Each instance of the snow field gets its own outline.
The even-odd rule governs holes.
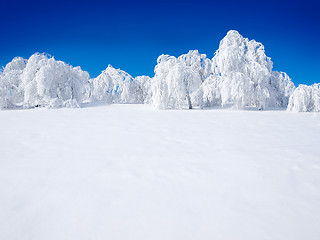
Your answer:
[[[37,109],[0,112],[0,240],[15,239],[49,240],[64,239],[207,239],[273,239],[320,239],[320,234],[320,115],[316,113],[295,114],[284,111],[237,111],[210,109],[206,110],[172,110],[158,111],[146,105],[102,105],[71,109]]]

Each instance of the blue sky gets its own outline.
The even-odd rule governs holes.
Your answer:
[[[115,67],[123,69],[133,76],[144,75],[152,76],[157,57],[161,54],[168,54],[176,56],[186,53],[190,50],[197,49],[211,58],[218,48],[220,40],[224,37],[228,30],[234,29],[239,31],[243,36],[263,43],[267,54],[274,63],[274,70],[286,71],[296,84],[311,84],[315,82],[320,82],[320,4],[317,0],[291,1],[272,0],[266,1],[204,1],[200,0],[194,1],[145,1],[141,0],[133,1],[60,1],[27,1],[1,0],[0,24],[1,28],[0,43],[0,66],[4,66],[16,56],[27,58],[35,52],[46,52],[58,59],[88,71],[92,77],[96,76],[110,64]]]

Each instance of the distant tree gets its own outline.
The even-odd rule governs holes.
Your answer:
[[[320,83],[316,84],[314,84],[310,86],[304,85],[299,85],[295,90],[291,96],[289,100],[288,108],[287,109],[288,111],[301,112],[320,112]]]
[[[16,58],[5,67],[0,77],[0,108],[11,108],[21,106],[26,108],[41,107],[47,107],[51,108],[62,107],[78,107],[80,103],[84,100],[87,93],[88,88],[86,87],[89,82],[89,74],[81,69],[80,67],[73,67],[61,61],[56,61],[53,57],[49,57],[48,55],[36,53],[27,60],[20,58]]]
[[[21,90],[24,94],[24,99],[23,106],[28,108],[37,107],[50,107],[54,108],[59,107],[78,107],[78,104],[84,100],[85,92],[85,85],[88,84],[89,78],[89,74],[81,69],[80,67],[73,67],[61,61],[56,61],[53,57],[49,57],[48,55],[36,53],[29,58],[25,68],[21,76]]]
[[[189,109],[193,108],[192,98],[194,94],[201,85],[211,68],[210,62],[204,54],[199,54],[198,51],[190,51],[190,52],[177,58],[167,55],[162,55],[158,58],[156,67],[155,68],[155,75],[152,81],[152,103],[157,107],[162,109],[171,108],[182,108],[186,103]]]
[[[136,82],[141,90],[142,95],[141,98],[143,103],[147,104],[151,103],[152,94],[151,89],[151,78],[148,76],[137,76],[134,81]]]
[[[143,94],[141,85],[130,75],[124,71],[119,69],[115,69],[110,64],[97,78],[91,79],[92,87],[92,93],[93,101],[102,101],[110,103],[143,103]]]
[[[263,109],[267,107],[286,107],[290,93],[294,90],[294,85],[289,77],[284,73],[280,73],[272,71],[273,64],[270,58],[265,55],[264,46],[254,40],[249,41],[247,38],[243,38],[237,31],[231,30],[221,42],[219,48],[216,52],[212,60],[212,65],[213,75],[208,78],[200,90],[204,93],[203,98],[205,105],[214,105],[218,103],[223,106],[230,105],[239,108],[243,108],[247,106],[252,107],[256,107],[259,109]]]
[[[26,60],[20,57],[16,57],[18,58],[14,58],[10,63],[9,62],[0,74],[0,108],[11,108],[16,106],[23,101],[23,96],[24,95],[19,92],[19,87],[21,83],[21,79],[20,77],[23,71],[26,66]]]

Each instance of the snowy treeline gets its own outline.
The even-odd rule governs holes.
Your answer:
[[[289,111],[319,111],[319,85],[307,86],[301,85],[296,90],[292,81],[286,73],[272,70],[273,64],[270,58],[266,56],[263,44],[244,38],[236,31],[230,30],[220,43],[219,48],[212,59],[207,58],[205,54],[201,54],[196,50],[192,51],[177,58],[169,55],[162,55],[158,58],[154,77],[140,76],[134,78],[124,71],[116,69],[109,65],[98,77],[90,79],[89,74],[78,67],[74,67],[43,54],[36,53],[27,60],[22,58],[16,58],[6,66],[0,74],[0,108],[12,108],[21,106],[25,108],[38,107],[78,107],[80,103],[101,101],[109,103],[144,103],[151,104],[160,109],[168,109],[218,106],[225,107],[231,107],[239,109],[250,107],[261,109],[277,107],[284,108],[288,106]]]
[[[27,60],[20,57],[14,59],[9,63],[6,66],[0,74],[0,108],[7,108],[22,107],[26,108],[41,107],[55,108],[62,107],[79,107],[79,104],[85,102],[104,101],[110,103],[143,103],[144,97],[141,86],[137,81],[124,71],[114,69],[113,67],[109,66],[96,78],[90,79],[88,73],[79,67],[73,67],[61,61],[57,61],[52,57],[45,54],[36,53]]]

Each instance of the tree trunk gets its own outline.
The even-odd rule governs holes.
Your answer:
[[[192,109],[192,105],[190,96],[188,92],[187,91],[186,95],[188,103],[189,109]]]
[[[188,89],[189,89],[188,85],[189,85],[186,76],[184,79],[185,88],[186,92],[186,96],[188,103],[189,109],[192,109],[192,105],[190,95]]]

